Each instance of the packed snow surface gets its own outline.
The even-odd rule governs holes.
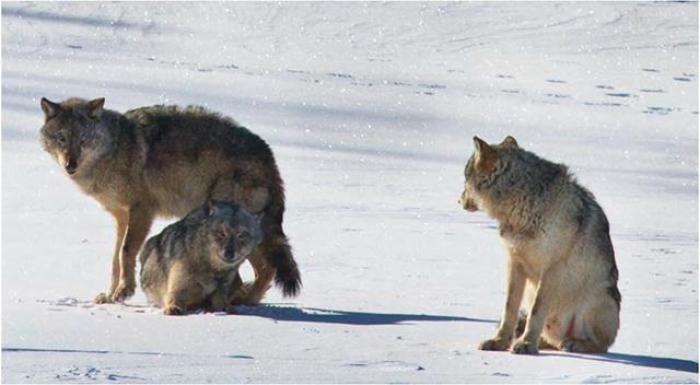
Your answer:
[[[697,383],[698,375],[698,3],[203,3],[2,3],[2,382],[474,382]],[[151,104],[199,104],[231,116],[270,142],[288,190],[285,225],[305,282],[301,296],[288,301],[273,288],[259,307],[239,307],[237,315],[201,314],[171,318],[148,306],[141,291],[125,304],[93,305],[92,298],[107,287],[115,231],[112,219],[93,199],[83,195],[38,143],[43,117],[38,101],[43,96],[55,101],[73,96],[106,98],[106,108],[122,111]],[[495,222],[481,213],[467,213],[457,205],[473,135],[497,143],[510,133],[521,146],[551,160],[568,164],[583,185],[592,190],[609,217],[623,296],[620,334],[608,355],[583,355],[549,351],[533,357],[477,350],[478,343],[494,334],[504,301],[505,259]],[[159,232],[169,222],[159,221],[150,234]]]

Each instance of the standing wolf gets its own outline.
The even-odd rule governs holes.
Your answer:
[[[614,341],[619,327],[620,293],[617,287],[618,274],[606,216],[590,192],[578,184],[564,165],[552,163],[520,148],[514,138],[509,136],[499,145],[490,145],[475,136],[475,151],[465,167],[465,188],[460,200],[462,207],[469,211],[482,210],[499,222],[501,239],[508,255],[507,272],[507,295],[501,323],[495,337],[480,343],[481,350],[510,350],[515,353],[536,354],[542,336],[543,346],[552,346],[561,350],[592,353],[605,352]],[[526,285],[531,302],[523,334],[513,342],[515,326]]]
[[[223,202],[210,201],[193,210],[181,220],[168,226],[159,234],[149,239],[140,254],[141,271],[140,278],[141,286],[150,302],[164,309],[166,315],[181,315],[190,310],[203,309],[210,311],[228,311],[233,299],[238,268],[253,252],[261,240],[261,232],[259,224],[255,217],[239,206]]]
[[[262,214],[263,241],[249,260],[255,272],[255,281],[242,286],[234,303],[257,304],[268,289],[273,277],[285,296],[296,296],[301,286],[300,275],[282,228],[283,214],[285,209],[283,184],[271,150],[264,140],[232,120],[200,107],[154,106],[139,108],[124,113],[103,109],[104,97],[88,101],[74,97],[57,104],[42,97],[41,106],[45,116],[45,123],[41,130],[41,141],[45,150],[54,157],[83,192],[95,198],[116,220],[117,233],[112,266],[112,278],[109,290],[98,295],[94,301],[101,303],[126,300],[135,292],[135,260],[155,217],[183,217],[192,209],[211,199],[239,204],[254,214]]]

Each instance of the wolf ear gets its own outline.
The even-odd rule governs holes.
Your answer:
[[[479,138],[475,136],[474,138],[475,152],[475,167],[480,171],[488,171],[492,168],[496,161],[497,157],[496,150],[487,143]]]
[[[508,135],[503,141],[500,145],[504,148],[519,148],[519,146],[517,142],[513,136]]]
[[[49,120],[59,114],[61,110],[61,106],[58,104],[50,101],[43,96],[40,103],[43,111],[45,115],[45,120]]]
[[[90,118],[96,119],[100,118],[103,111],[104,101],[105,103],[105,98],[98,98],[87,102],[87,111]]]

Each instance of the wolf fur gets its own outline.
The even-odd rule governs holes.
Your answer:
[[[155,217],[183,217],[192,209],[211,199],[239,204],[252,213],[262,215],[263,241],[249,260],[255,272],[255,281],[241,286],[234,303],[257,304],[269,288],[273,277],[285,296],[295,296],[301,288],[301,277],[282,227],[285,206],[283,184],[271,150],[265,141],[231,119],[197,106],[182,107],[157,105],[130,110],[123,114],[103,108],[104,97],[88,101],[74,97],[57,104],[42,97],[41,105],[46,120],[41,130],[41,141],[44,149],[51,154],[82,191],[96,199],[116,220],[117,236],[113,255],[111,285],[107,292],[99,294],[94,301],[100,303],[125,300],[135,292],[135,260]]]
[[[501,322],[494,338],[482,342],[479,348],[483,350],[510,350],[515,353],[536,354],[541,337],[543,342],[561,350],[590,353],[606,352],[614,341],[618,330],[621,296],[617,286],[618,274],[606,216],[590,191],[578,184],[565,166],[547,161],[521,148],[513,137],[508,136],[501,144],[490,145],[478,138],[474,138],[475,150],[465,168],[465,188],[458,203],[468,211],[482,210],[499,222],[501,239],[507,254],[507,295]],[[531,297],[524,331],[513,341],[520,306],[524,297]]]
[[[140,277],[141,286],[150,302],[164,309],[164,313],[170,315],[180,315],[192,310],[201,309],[209,311],[228,311],[235,294],[236,272],[240,265],[252,254],[262,238],[261,230],[258,221],[244,209],[228,203],[211,201],[193,210],[181,220],[168,226],[159,234],[149,239],[143,248],[140,255],[141,272]]]

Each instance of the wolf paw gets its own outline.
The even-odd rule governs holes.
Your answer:
[[[480,343],[479,350],[494,351],[503,351],[508,350],[511,341],[503,338],[497,337],[495,338],[486,340]]]
[[[564,341],[559,345],[559,349],[563,351],[579,353],[603,353],[608,350],[593,343],[589,340],[568,339]]]
[[[267,288],[262,290],[258,288],[253,282],[244,284],[242,288],[238,288],[231,301],[231,305],[242,305],[251,306],[258,305],[264,296],[266,291],[272,286],[267,284]]]
[[[172,305],[165,307],[164,312],[165,315],[170,315],[175,316],[184,315],[185,313],[183,309],[179,307]]]
[[[111,303],[113,302],[108,294],[104,293],[100,293],[94,298],[93,302],[96,304],[104,304]]]
[[[135,290],[135,283],[120,283],[117,287],[112,295],[112,301],[117,302],[122,302],[128,299],[134,294]]]
[[[538,344],[523,340],[518,340],[512,345],[511,352],[515,354],[538,354]]]

